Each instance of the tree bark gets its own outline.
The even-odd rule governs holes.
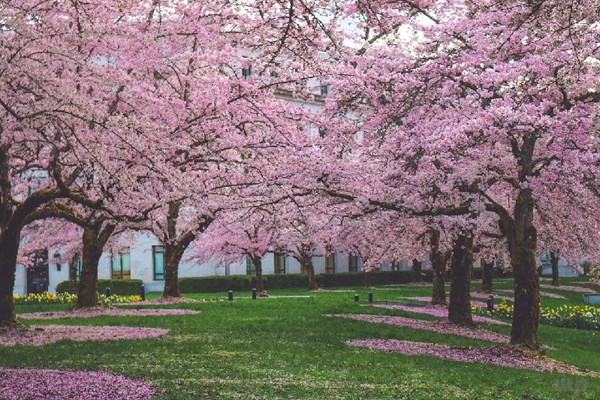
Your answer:
[[[422,266],[421,261],[417,259],[413,259],[412,262],[412,270],[414,278],[413,278],[415,282],[419,282],[423,279],[421,278]]]
[[[440,235],[439,231],[435,229],[431,230],[430,243],[430,259],[432,267],[433,275],[432,298],[431,303],[434,305],[447,305],[445,288],[446,272],[446,266],[449,256],[440,251],[439,247]]]
[[[167,244],[164,246],[165,250],[165,284],[163,293],[163,297],[181,297],[179,286],[178,273],[179,264],[185,249],[181,249],[181,245],[175,245]]]
[[[553,252],[550,252],[551,261],[552,275],[552,286],[558,286],[560,285],[559,278],[559,268],[558,264],[559,258],[558,253],[556,253],[552,251]]]
[[[493,261],[489,262],[482,260],[482,281],[481,292],[486,293],[492,293],[493,287],[493,271],[494,263]]]
[[[470,286],[473,261],[473,239],[472,234],[468,233],[459,235],[454,241],[451,265],[451,270],[450,299],[448,311],[448,318],[450,322],[458,324],[470,326],[474,325],[472,317],[471,306]]]
[[[315,273],[313,261],[312,260],[313,248],[311,245],[303,244],[297,248],[299,255],[297,259],[301,265],[301,269],[307,273],[308,277],[308,291],[314,291],[319,289]]]
[[[262,269],[262,258],[258,256],[252,256],[250,257],[255,269],[256,287],[258,293],[264,292],[266,291],[263,278]]]
[[[78,295],[76,307],[78,308],[93,307],[97,305],[98,301],[97,283],[98,279],[98,265],[106,243],[115,229],[115,225],[108,225],[102,229],[98,223],[97,225],[84,227],[82,239],[83,243],[82,258],[82,267],[80,281],[78,285]]]
[[[20,238],[20,234],[13,232],[4,232],[0,239],[0,327],[6,327],[16,324],[16,317],[13,296],[16,268],[16,264]]]
[[[69,264],[69,278],[71,289],[72,290],[76,290],[77,286],[77,268],[76,264],[79,257],[79,254],[74,254]]]

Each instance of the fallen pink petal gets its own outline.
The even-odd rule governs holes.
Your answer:
[[[550,298],[561,299],[565,299],[565,297],[561,295],[554,293],[542,291],[540,291],[540,296],[542,296]],[[504,290],[499,290],[499,292],[512,294],[514,291],[511,289],[502,289]]]
[[[24,369],[0,368],[0,399],[7,400],[42,399],[47,400],[69,400],[73,399],[102,400],[108,399],[115,400],[148,400],[153,398],[156,390],[144,380],[131,378],[122,375],[99,371],[64,370],[42,369]]]
[[[448,318],[448,312],[447,308],[442,307],[438,306],[427,306],[392,303],[374,304],[375,307],[390,309],[393,309],[422,314],[429,315],[442,318]],[[509,325],[508,323],[490,318],[481,316],[473,315],[473,322],[486,323],[501,325]]]
[[[592,289],[586,287],[574,286],[565,285],[555,286],[544,284],[543,284],[539,286],[541,288],[559,290],[576,292],[590,294],[596,294],[596,291]]]
[[[97,341],[129,339],[141,339],[157,337],[167,334],[170,330],[163,328],[129,327],[127,326],[87,326],[65,325],[35,325],[28,327],[21,327],[4,330],[0,332],[0,345],[10,346],[17,345],[41,346],[62,340],[83,341],[93,340]]]
[[[430,303],[431,301],[431,297],[423,296],[417,296],[413,297],[403,297],[403,299],[418,301]],[[482,307],[486,307],[486,303],[478,301],[471,301],[471,304],[477,306]]]
[[[366,314],[337,314],[332,316],[377,323],[391,324],[391,325],[407,327],[414,329],[425,330],[446,334],[451,334],[475,339],[484,340],[501,343],[508,343],[510,338],[503,334],[485,330],[480,328],[476,329],[472,329],[451,323],[445,320],[435,321],[426,321],[403,317]]]
[[[477,292],[472,292],[471,295],[472,298],[487,299],[489,298],[490,294],[483,293]],[[494,294],[491,294],[494,298],[496,300],[500,299],[501,300],[513,301],[515,299],[512,297]]]
[[[25,313],[19,314],[19,318],[24,319],[47,319],[70,318],[88,318],[100,316],[157,316],[180,315],[196,315],[201,312],[197,310],[181,309],[159,309],[137,308],[132,309],[120,308],[109,308],[95,307],[97,308],[76,309],[65,311]]]
[[[505,367],[529,369],[542,372],[546,371],[567,373],[579,375],[600,376],[598,372],[583,372],[572,366],[558,362],[547,357],[531,354],[511,346],[475,347],[462,347],[450,346],[442,344],[418,342],[390,339],[354,339],[346,341],[349,346],[366,347],[373,350],[380,350],[388,352],[396,352],[409,355],[427,355],[462,362],[491,364]]]

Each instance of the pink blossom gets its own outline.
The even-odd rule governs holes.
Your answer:
[[[85,399],[94,400],[147,400],[152,398],[156,390],[148,383],[143,380],[131,378],[122,375],[101,371],[61,370],[27,368],[23,369],[7,368],[0,368],[0,397],[4,400],[39,399],[52,400]]]
[[[559,290],[569,291],[583,293],[592,294],[596,294],[596,291],[592,289],[584,287],[574,286],[565,285],[557,286],[559,287],[543,284],[539,286],[541,288]]]

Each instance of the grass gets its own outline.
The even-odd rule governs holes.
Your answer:
[[[161,338],[129,341],[79,342],[63,341],[41,347],[0,347],[0,366],[21,367],[74,368],[111,371],[146,378],[158,389],[157,399],[513,399],[600,398],[600,379],[448,361],[426,356],[404,356],[345,346],[345,340],[355,338],[390,338],[457,345],[482,346],[490,343],[465,338],[386,325],[324,316],[335,313],[365,313],[412,316],[425,319],[432,318],[404,312],[370,307],[365,303],[369,289],[360,287],[347,292],[318,292],[308,298],[236,299],[232,302],[226,301],[226,294],[189,295],[196,298],[218,300],[213,302],[160,306],[202,310],[201,315],[157,317],[101,317],[82,319],[60,319],[42,322],[87,325],[127,325],[171,328],[170,334]],[[600,371],[600,336],[597,332],[540,326],[540,338],[553,349],[546,352],[550,357],[587,369]],[[387,286],[372,289],[376,300],[399,300],[405,296],[427,296],[431,289],[426,287]],[[556,290],[566,296],[567,300],[543,299],[542,305],[582,304],[581,294]],[[64,309],[66,305],[47,306],[18,306],[18,312],[46,311]],[[305,289],[272,290],[273,295],[307,295]],[[497,281],[494,286],[499,289],[512,287],[510,280]],[[489,329],[508,334],[511,327],[485,326]],[[354,292],[360,295],[361,303],[353,302]]]

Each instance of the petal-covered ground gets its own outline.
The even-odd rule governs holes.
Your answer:
[[[154,388],[148,383],[142,380],[130,378],[122,375],[99,371],[63,370],[39,369],[18,369],[0,368],[0,399],[7,400],[65,400],[78,399],[101,400],[147,400],[152,398],[155,392]]]
[[[85,318],[101,316],[156,316],[179,315],[193,315],[201,313],[197,310],[181,309],[159,309],[137,308],[130,309],[124,308],[106,308],[99,307],[95,308],[75,309],[71,310],[52,312],[46,312],[24,313],[18,315],[19,318],[24,319],[47,319],[70,318]]]
[[[555,286],[544,284],[543,284],[539,286],[541,288],[559,290],[569,291],[583,293],[590,294],[594,294],[597,292],[594,290],[586,287],[574,286],[565,285]]]
[[[540,295],[545,297],[559,299],[565,299],[565,297],[561,295],[554,293],[547,292],[543,291],[540,291]],[[514,290],[512,289],[501,289],[503,290],[498,290],[500,291],[498,292],[514,294]]]
[[[394,303],[382,303],[380,304],[374,304],[375,307],[390,309],[396,309],[404,311],[429,315],[442,318],[448,318],[448,310],[443,307],[433,306],[427,305],[429,306],[414,305]],[[487,323],[501,325],[509,325],[508,323],[490,318],[481,316],[473,315],[473,322]]]
[[[150,300],[135,302],[123,303],[119,304],[120,306],[139,305],[164,305],[169,304],[192,303],[200,303],[200,301],[195,299],[182,297],[168,297],[166,298],[161,298]]]
[[[0,330],[0,345],[12,346],[15,345],[24,345],[39,346],[59,341],[65,339],[76,341],[96,340],[100,341],[107,340],[132,339],[150,338],[161,336],[169,332],[169,329],[159,328],[134,327],[120,326],[83,326],[61,325],[53,325],[22,327]]]
[[[572,366],[558,362],[546,357],[533,355],[516,348],[508,346],[480,347],[459,347],[433,343],[416,342],[390,339],[353,339],[346,342],[350,346],[366,347],[370,349],[391,352],[397,352],[410,355],[428,355],[445,359],[464,362],[492,364],[506,367],[532,369],[538,371],[546,371],[561,372],[581,375],[600,376],[598,372],[582,372]]]
[[[431,301],[431,297],[425,296],[417,296],[413,297],[403,297],[403,299],[418,301],[430,303]],[[477,306],[482,307],[486,307],[486,303],[478,301],[471,301],[471,304]]]
[[[332,316],[365,321],[376,323],[382,323],[412,328],[416,329],[432,331],[445,334],[451,334],[470,338],[474,339],[485,340],[501,343],[508,343],[510,338],[503,334],[481,329],[471,329],[454,324],[444,320],[436,321],[426,321],[403,317],[366,314],[336,314]]]

